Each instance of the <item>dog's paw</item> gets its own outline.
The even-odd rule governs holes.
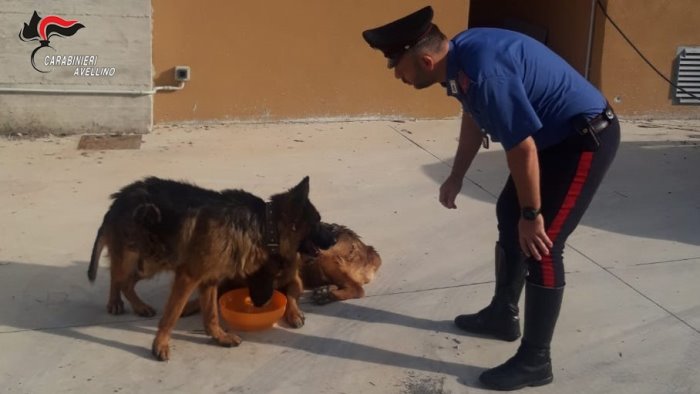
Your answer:
[[[135,314],[136,314],[143,317],[152,317],[156,315],[156,310],[150,306],[144,303],[145,304],[139,305],[132,305]]]
[[[313,289],[312,299],[315,303],[319,305],[323,305],[334,301],[334,297],[332,292],[338,288],[334,285],[326,285],[328,286],[323,286]]]
[[[242,341],[240,337],[233,333],[227,333],[225,332],[213,339],[221,346],[226,347],[235,347],[241,344]]]
[[[152,354],[160,361],[169,361],[169,346],[167,341],[159,341],[157,337],[153,342],[152,347]]]
[[[288,308],[285,312],[285,319],[288,324],[293,328],[300,328],[304,325],[305,321],[305,316],[301,311]]]
[[[120,315],[124,313],[124,305],[123,300],[120,299],[116,300],[110,300],[107,305],[107,310],[109,314],[118,315]]]

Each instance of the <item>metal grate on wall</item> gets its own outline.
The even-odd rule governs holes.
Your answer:
[[[676,85],[686,91],[686,93],[680,89],[674,88],[675,98],[676,103],[681,104],[700,104],[700,99],[691,96],[687,92],[691,93],[695,96],[700,97],[700,47],[678,47],[678,55],[676,63]]]

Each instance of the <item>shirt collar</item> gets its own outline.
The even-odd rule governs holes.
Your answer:
[[[449,49],[447,54],[446,69],[446,80],[440,84],[446,88],[447,96],[455,96],[459,94],[458,74],[459,68],[457,62],[457,56],[456,52],[454,48],[454,42],[450,39],[449,45]]]

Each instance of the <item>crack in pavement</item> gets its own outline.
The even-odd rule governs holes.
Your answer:
[[[426,148],[421,145],[403,133],[392,125],[387,126],[395,131],[399,135],[407,140],[416,146],[436,159],[444,165],[451,169],[452,165],[439,157]],[[471,183],[495,199],[497,199],[497,195],[494,194],[477,182],[466,176],[462,179],[464,179]]]
[[[585,254],[574,246],[567,242],[566,246],[570,248],[601,269],[643,297],[657,306],[668,314],[672,316],[698,334],[700,334],[700,330],[694,327],[689,323],[645,294],[641,291],[633,286],[604,266]],[[409,137],[390,124],[389,127],[402,137],[404,138],[448,167],[452,169],[452,166],[429,150]],[[499,198],[481,185],[465,176],[464,179],[468,180],[468,181],[496,199]],[[636,266],[643,265],[665,263],[692,260],[692,258],[688,259],[684,259],[664,261],[638,264]],[[451,286],[454,287],[466,286],[461,284],[460,286]],[[482,282],[486,284],[491,282]]]
[[[567,244],[571,249],[578,253],[585,258],[631,289],[664,311],[671,316],[672,316],[695,332],[700,334],[700,330],[699,330],[683,319],[650,297],[645,294],[640,290],[635,287],[626,281],[606,267],[603,266],[579,250],[572,246]]]
[[[698,257],[692,257],[688,258],[676,259],[667,260],[651,262],[634,264],[633,266],[641,266],[659,264],[671,263],[678,262],[682,262],[694,260],[700,260],[700,256]]]

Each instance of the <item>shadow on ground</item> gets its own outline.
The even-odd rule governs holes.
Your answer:
[[[99,344],[108,348],[117,349],[145,358],[151,358],[150,346],[169,288],[171,278],[168,274],[154,280],[140,282],[136,289],[144,300],[159,310],[155,318],[142,318],[133,314],[128,306],[125,315],[113,316],[108,314],[105,307],[109,289],[109,271],[103,267],[99,271],[97,281],[91,286],[86,277],[87,262],[78,261],[65,268],[29,263],[0,261],[0,284],[6,297],[0,304],[0,334],[24,331],[40,331],[45,334],[64,337]],[[469,386],[476,385],[477,378],[482,369],[478,367],[423,357],[356,343],[343,339],[304,334],[305,329],[293,330],[282,326],[267,331],[255,333],[239,333],[245,341],[263,344],[272,344],[315,354],[429,372],[448,374],[456,377],[461,383]],[[302,306],[310,321],[315,313],[337,318],[339,324],[348,319],[363,322],[385,323],[434,332],[457,333],[451,322],[429,320],[347,303],[336,303],[322,307],[307,304]],[[206,346],[216,346],[204,333],[199,314],[179,320],[172,338],[177,341],[190,341]],[[115,330],[129,331],[148,335],[148,339],[140,346],[86,332],[88,326],[100,326]]]
[[[649,141],[645,142],[623,142],[614,162],[581,224],[606,231],[638,237],[675,241],[692,245],[700,245],[700,234],[697,230],[697,225],[700,221],[700,174],[700,143],[693,141]],[[508,174],[503,151],[481,151],[468,172],[461,195],[494,204]],[[423,173],[440,185],[450,171],[445,163],[438,162],[422,167]],[[451,165],[453,157],[446,161]]]

